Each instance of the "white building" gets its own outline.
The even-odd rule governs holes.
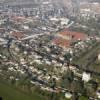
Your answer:
[[[88,82],[91,78],[91,77],[90,73],[83,72],[82,79],[84,82]]]
[[[100,99],[100,91],[98,91],[96,92],[98,99]]]
[[[72,95],[72,94],[68,92],[66,93],[65,94],[65,98],[70,99],[71,99]]]
[[[100,54],[98,54],[98,60],[100,60]]]

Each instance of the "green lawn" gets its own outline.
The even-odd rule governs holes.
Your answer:
[[[81,96],[80,95],[79,100],[88,100],[88,98],[83,96]]]
[[[1,82],[0,83],[0,97],[4,98],[2,99],[5,100],[44,100],[46,99],[42,99],[44,98],[39,95],[40,94],[35,93],[31,95],[26,93],[24,93],[12,87],[7,84],[5,84]]]

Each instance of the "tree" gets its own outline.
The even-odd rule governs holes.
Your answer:
[[[71,83],[73,82],[74,78],[74,74],[69,68],[69,66],[67,72],[63,75],[61,85],[63,87],[69,89],[71,88]]]
[[[71,82],[72,82],[74,78],[74,74],[70,69],[68,66],[67,72],[65,77]]]

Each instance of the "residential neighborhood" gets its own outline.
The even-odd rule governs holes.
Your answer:
[[[65,0],[62,3],[58,0],[52,1],[54,0],[28,0],[30,1],[19,0],[15,2],[8,2],[4,0],[0,4],[0,81],[0,97],[4,100],[22,100],[25,96],[21,96],[26,94],[26,99],[25,100],[100,100],[100,2],[93,2],[92,0],[85,1],[77,0],[77,3],[73,0],[68,0],[67,5]],[[9,87],[9,89],[5,90],[3,87],[4,84],[4,87]],[[16,97],[12,97],[13,93],[15,93]],[[6,91],[4,93],[3,89]],[[16,96],[19,94],[20,96]]]

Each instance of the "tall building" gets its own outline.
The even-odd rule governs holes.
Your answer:
[[[78,16],[80,11],[80,4],[79,0],[71,0],[72,4],[73,14],[74,16]]]

